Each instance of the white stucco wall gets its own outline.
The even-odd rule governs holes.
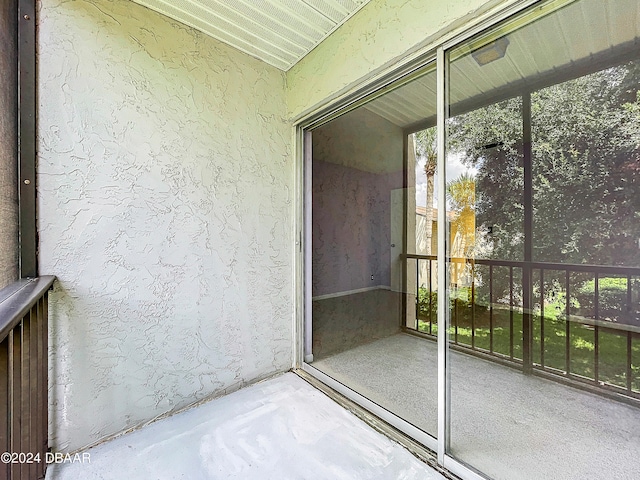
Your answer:
[[[499,5],[513,3],[513,0],[371,0],[370,2],[287,72],[287,99],[290,117],[294,118],[319,106],[361,84],[363,78],[387,69],[416,51],[436,41],[445,34],[472,21],[478,16]]]
[[[38,195],[41,274],[55,274],[59,280],[50,300],[51,344],[51,444],[54,450],[71,451],[196,401],[290,367],[292,361],[293,269],[292,197],[294,176],[290,124],[286,123],[285,78],[282,72],[128,0],[41,0],[39,16],[39,42]]]

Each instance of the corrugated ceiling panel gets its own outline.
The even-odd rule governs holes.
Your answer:
[[[380,97],[367,104],[367,108],[402,128],[427,118],[435,116],[436,112],[436,95],[435,72],[426,75]]]
[[[257,37],[269,44],[284,51],[288,51],[295,56],[302,54],[306,51],[304,44],[305,38],[298,34],[287,37],[287,31],[282,22],[269,22],[269,18],[265,15],[259,15],[259,11],[254,9],[244,8],[246,4],[237,1],[235,2],[227,0],[225,4],[221,4],[215,0],[198,0],[196,3],[200,4],[221,19],[220,20]],[[231,4],[236,4],[237,8],[232,8]],[[219,28],[225,28],[221,25],[214,25]],[[307,44],[312,43],[307,39]]]
[[[396,108],[392,105],[388,98],[386,98],[384,103],[375,101],[366,105],[366,108],[374,113],[399,126],[405,125],[410,119],[410,112],[406,110]]]
[[[370,0],[133,0],[136,2],[193,27],[240,50],[283,70],[287,70],[303,57],[327,36]]]
[[[259,58],[268,63],[281,69],[285,69],[291,60],[292,55],[280,55],[254,35],[253,36],[232,27],[224,28],[217,28],[213,25],[224,23],[210,12],[186,0],[171,0],[166,2],[162,0],[140,0],[139,3],[197,29],[252,56]]]
[[[307,50],[311,48],[315,45],[315,36],[322,34],[321,30],[310,35],[306,33],[307,27],[304,23],[293,17],[285,18],[271,5],[272,8],[256,8],[258,2],[252,2],[248,3],[242,0],[226,0],[226,4],[230,7],[234,9],[240,14],[253,21],[266,27]]]
[[[336,24],[340,22],[349,12],[349,10],[346,10],[336,3],[326,0],[303,0],[304,3],[310,6],[330,19]]]

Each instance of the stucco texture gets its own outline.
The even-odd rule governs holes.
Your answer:
[[[41,0],[39,7],[39,40],[38,195],[41,273],[56,275],[59,279],[50,301],[51,343],[51,445],[55,451],[72,451],[209,396],[224,393],[252,381],[289,368],[292,364],[293,284],[293,161],[291,153],[291,126],[287,123],[284,73],[141,6],[125,0]]]
[[[454,29],[501,3],[507,3],[512,0],[372,0],[287,72],[287,99],[290,118],[295,118],[329,102],[336,97],[360,85],[367,76],[378,73],[400,62],[409,55],[432,43]]]

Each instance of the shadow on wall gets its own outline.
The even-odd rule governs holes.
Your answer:
[[[38,29],[38,216],[40,272],[58,276],[60,288],[52,296],[52,449],[72,451],[228,389],[290,368],[293,307],[291,192],[293,188],[290,124],[286,118],[284,73],[199,32],[133,2],[101,0],[60,2],[41,0]]]

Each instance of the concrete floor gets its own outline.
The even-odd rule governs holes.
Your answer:
[[[451,352],[451,454],[493,478],[509,480],[523,479],[566,480],[590,479],[615,480],[640,479],[640,409],[613,401],[541,378],[521,375],[518,371],[461,353]],[[437,415],[436,343],[406,334],[398,334],[314,362],[313,366],[429,433],[435,436]]]
[[[214,400],[88,450],[90,462],[53,465],[47,471],[47,480],[136,480],[168,480],[173,479],[206,480],[210,479],[275,480],[325,479],[329,480],[396,479],[445,480],[443,476],[417,459],[406,450],[369,426],[293,373],[287,373]]]

